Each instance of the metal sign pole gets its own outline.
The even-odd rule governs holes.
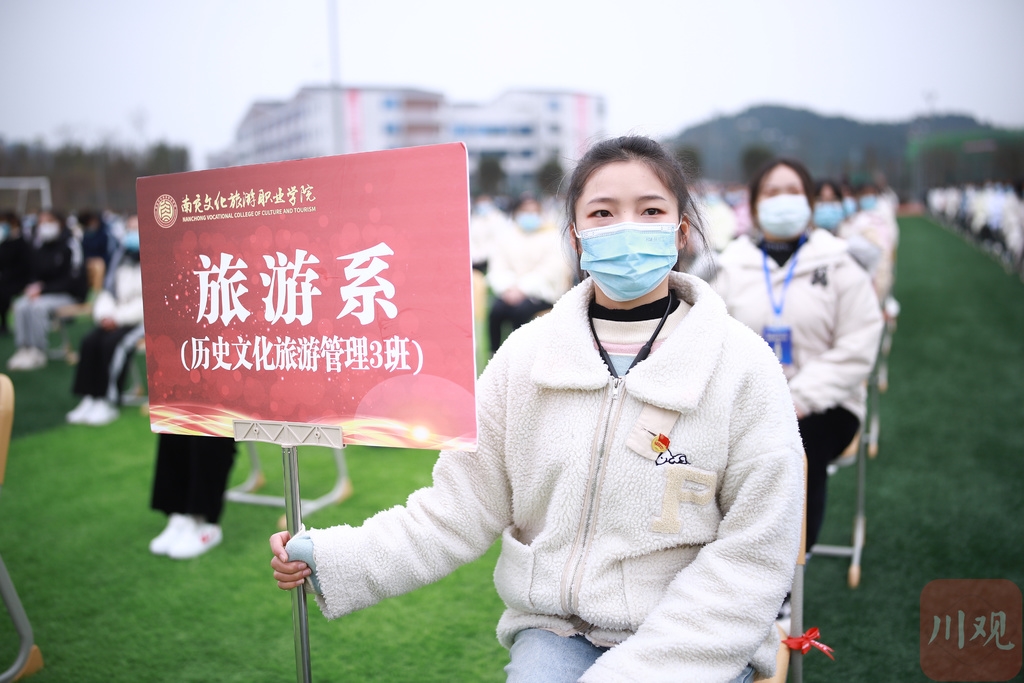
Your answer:
[[[301,525],[301,510],[302,502],[300,497],[297,452],[297,445],[311,445],[341,449],[343,445],[341,427],[271,421],[253,421],[237,420],[233,423],[235,441],[254,441],[278,444],[282,447],[285,510],[288,531],[293,535],[299,532]],[[307,605],[305,591],[301,587],[292,590],[292,622],[293,620],[297,683],[310,683],[311,679]]]
[[[298,683],[311,683],[311,673],[306,595],[303,587],[292,589],[292,618],[294,630],[294,638],[296,665],[296,674]],[[299,481],[297,457],[297,446],[282,446],[282,453],[287,529],[292,536],[296,535],[301,527],[301,499],[299,489]]]

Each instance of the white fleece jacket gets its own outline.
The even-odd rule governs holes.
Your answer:
[[[580,679],[586,683],[621,681],[730,681],[750,662],[763,675],[774,672],[778,635],[773,621],[792,580],[801,529],[803,452],[783,373],[766,343],[727,314],[723,301],[698,277],[672,273],[671,286],[692,308],[662,345],[621,380],[613,380],[595,348],[586,313],[594,285],[587,279],[564,296],[549,314],[519,329],[504,343],[479,380],[479,452],[442,452],[434,469],[432,487],[413,492],[406,505],[381,512],[356,529],[346,526],[310,531],[322,594],[316,600],[330,619],[434,581],[483,554],[499,535],[503,544],[494,580],[507,608],[498,625],[498,638],[507,648],[521,629],[542,628],[566,635],[581,633],[597,644],[613,646]],[[660,458],[651,443],[660,432],[670,437],[669,452]]]
[[[801,415],[821,412],[835,406],[842,406],[864,421],[866,397],[864,384],[875,362],[883,326],[882,314],[869,277],[849,254],[846,243],[824,230],[813,230],[807,241],[799,250],[792,280],[785,295],[781,320],[792,329],[792,364],[784,366],[794,404]],[[758,333],[773,320],[773,312],[765,282],[763,253],[748,237],[740,237],[728,246],[720,256],[715,288],[725,301],[731,315]],[[781,301],[784,280],[792,261],[780,267],[770,256],[767,260],[776,302]]]
[[[513,224],[498,231],[494,238],[488,264],[487,281],[495,295],[500,296],[513,287],[518,288],[525,296],[553,303],[568,290],[571,284],[571,274],[562,251],[562,239],[558,231],[552,227],[545,227],[534,232],[526,232]]]
[[[141,268],[138,262],[125,261],[120,263],[108,277],[108,286],[98,294],[93,305],[93,319],[98,323],[106,318],[112,319],[120,326],[131,326],[143,323],[143,304]]]

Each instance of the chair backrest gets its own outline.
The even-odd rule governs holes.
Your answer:
[[[14,390],[13,383],[7,375],[0,373],[0,486],[3,485],[14,415]]]

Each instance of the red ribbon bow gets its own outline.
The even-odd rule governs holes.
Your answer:
[[[832,653],[833,649],[817,640],[821,636],[818,627],[812,627],[802,635],[797,637],[789,637],[782,641],[791,649],[796,650],[800,650],[802,654],[806,655],[810,650],[813,647],[818,649],[828,656],[834,661]]]

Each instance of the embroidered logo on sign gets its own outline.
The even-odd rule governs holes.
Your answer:
[[[827,273],[827,266],[823,266],[816,269],[813,274],[811,284],[814,285],[820,285],[825,288],[828,284]]]

